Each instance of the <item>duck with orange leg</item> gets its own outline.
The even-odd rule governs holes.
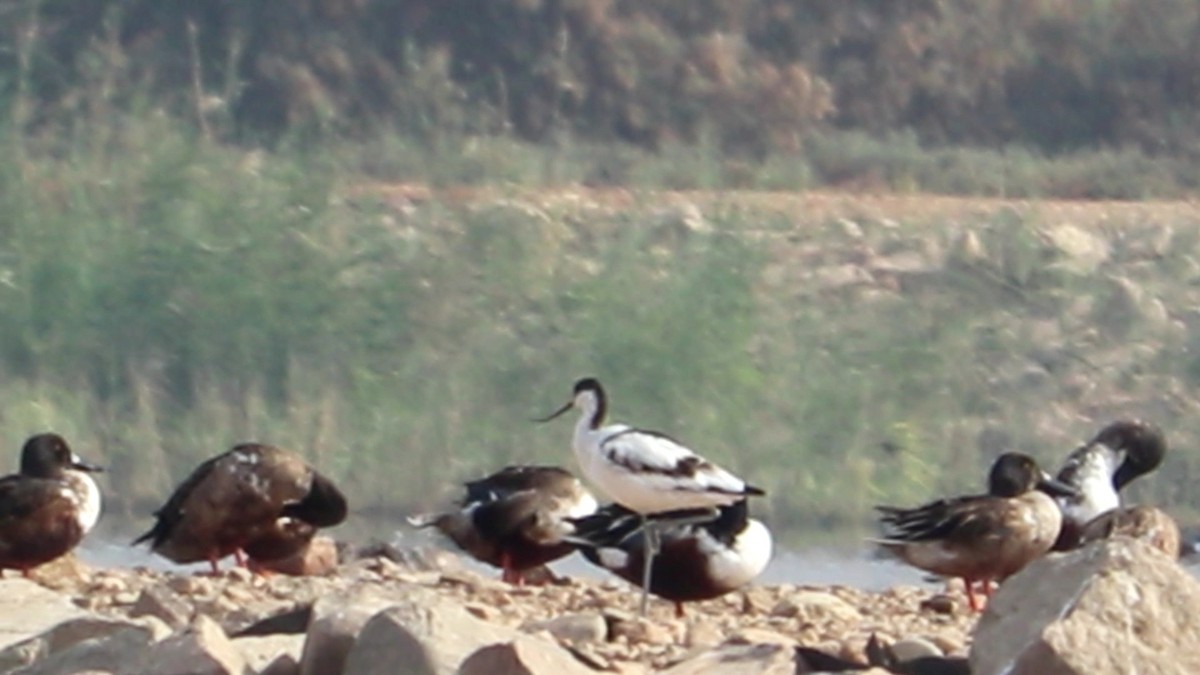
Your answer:
[[[1050,550],[1058,536],[1062,523],[1062,513],[1050,495],[1069,496],[1077,494],[1075,489],[1049,477],[1030,456],[1006,452],[995,461],[989,475],[988,494],[942,499],[915,508],[879,507],[882,536],[872,541],[910,565],[938,575],[963,579],[970,609],[980,611],[975,594],[975,584],[981,584],[985,599],[991,596],[991,581],[1001,582]]]
[[[562,538],[571,531],[568,519],[586,516],[596,511],[598,505],[595,499],[570,472],[555,466],[510,466],[488,476],[465,483],[466,493],[456,508],[446,512],[413,516],[407,520],[415,527],[434,527],[475,559],[501,569],[503,581],[517,585],[524,584],[526,571],[564,557],[574,551],[574,547]]]
[[[252,551],[260,560],[289,555],[308,543],[319,529],[339,524],[346,518],[348,508],[345,497],[332,481],[315,470],[299,454],[266,444],[243,443],[197,467],[155,514],[157,520],[151,529],[136,539],[133,543],[149,542],[152,551],[176,563],[209,562],[213,574],[219,573],[219,560],[232,554],[238,566],[248,565],[243,551]]]
[[[28,438],[22,449],[19,473],[0,478],[0,569],[15,569],[28,577],[32,569],[61,557],[76,547],[98,520],[102,508],[99,488],[89,474],[103,470],[79,458],[59,434],[44,433]]]

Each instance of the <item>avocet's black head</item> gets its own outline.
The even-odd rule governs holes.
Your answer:
[[[1020,453],[1004,453],[997,458],[990,471],[988,483],[990,495],[1009,498],[1016,497],[1036,489],[1057,496],[1073,496],[1078,494],[1077,490],[1059,481],[1052,478],[1041,469],[1033,458]]]
[[[93,472],[103,471],[101,467],[85,462],[72,451],[65,440],[60,435],[52,433],[44,433],[30,437],[24,444],[21,456],[20,473],[25,476],[41,478],[55,478],[61,476],[64,470],[72,469]]]
[[[591,423],[593,429],[597,427],[605,420],[607,404],[605,391],[599,381],[593,377],[587,377],[579,380],[574,384],[572,400],[569,401],[560,408],[546,417],[534,420],[538,422],[547,422],[560,416],[573,408],[578,408],[585,411],[592,410]]]
[[[1100,431],[1091,443],[1104,445],[1114,450],[1123,451],[1126,455],[1113,476],[1113,485],[1118,491],[1125,485],[1157,468],[1164,459],[1167,447],[1164,435],[1156,425],[1140,420],[1120,420],[1110,424]]]

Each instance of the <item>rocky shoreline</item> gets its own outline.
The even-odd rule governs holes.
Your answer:
[[[1188,612],[1200,601],[1200,584],[1168,558],[1133,541],[1120,540],[1039,562],[1005,584],[992,603],[1008,615],[989,610],[982,616],[967,611],[960,592],[902,586],[875,593],[842,586],[755,585],[712,601],[689,604],[687,617],[677,620],[669,603],[655,602],[647,619],[636,616],[637,593],[622,582],[562,579],[518,588],[464,568],[453,554],[370,555],[348,562],[327,576],[255,575],[238,568],[207,576],[137,569],[91,569],[70,558],[35,571],[35,579],[5,578],[0,585],[0,672],[47,675],[86,672],[122,675],[189,673],[276,675],[403,672],[462,673],[759,673],[810,673],[797,646],[865,664],[870,638],[912,654],[966,657],[972,650],[973,634],[986,628],[995,644],[1004,644],[1007,620],[1037,632],[1034,618],[1011,616],[1023,606],[1020,598],[1032,593],[1049,624],[1071,622],[1090,601],[1097,616],[1117,609],[1144,623],[1129,639],[1145,638],[1138,631],[1171,630],[1160,640],[1186,646],[1200,629],[1162,614],[1177,606]],[[1121,608],[1089,596],[1106,577],[1120,578]],[[1086,590],[1068,596],[1071,611],[1045,610],[1057,591],[1074,585]],[[1021,646],[1052,644],[1047,632],[1039,639],[1022,636]],[[1041,579],[1054,579],[1052,592],[1036,587]],[[1147,672],[1200,672],[1180,663],[1181,671],[1143,669]],[[1094,668],[1090,671],[1061,669],[1046,672],[1121,672]],[[1156,647],[1162,658],[1179,658]],[[1014,661],[1024,652],[1010,648]]]

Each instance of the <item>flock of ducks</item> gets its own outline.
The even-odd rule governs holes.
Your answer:
[[[599,380],[587,378],[576,381],[570,401],[540,422],[548,422],[573,409],[579,411],[571,446],[584,479],[612,500],[603,507],[572,473],[556,466],[511,466],[465,485],[465,495],[452,510],[409,518],[413,527],[434,527],[475,559],[501,569],[504,581],[521,585],[528,571],[578,551],[590,562],[641,588],[643,614],[650,594],[671,601],[681,617],[684,603],[714,598],[744,586],[762,573],[772,556],[772,536],[763,523],[750,517],[749,500],[765,492],[700,456],[680,442],[661,433],[607,422],[608,398]],[[1053,478],[1026,455],[1008,452],[997,458],[988,476],[988,493],[937,500],[914,508],[879,506],[881,535],[872,541],[906,563],[939,576],[962,578],[971,610],[979,610],[976,588],[989,598],[993,587],[1050,550],[1068,550],[1117,533],[1142,538],[1172,556],[1178,556],[1180,531],[1168,515],[1152,507],[1121,508],[1119,490],[1162,464],[1167,447],[1160,429],[1137,419],[1112,423],[1071,453]],[[199,465],[155,513],[155,524],[133,544],[147,542],[153,552],[177,563],[208,562],[216,574],[219,560],[232,555],[238,564],[266,573],[279,562],[304,550],[319,529],[340,524],[348,514],[347,499],[335,485],[296,454],[267,444],[244,443]],[[96,523],[100,515],[101,493],[90,474],[102,469],[79,458],[59,435],[48,433],[32,437],[23,446],[19,473],[0,479],[0,569],[31,570],[72,550]]]

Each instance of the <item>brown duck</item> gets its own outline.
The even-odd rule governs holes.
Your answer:
[[[524,580],[523,572],[573,553],[574,547],[562,538],[572,530],[567,519],[586,516],[596,511],[598,503],[571,472],[552,466],[510,466],[484,478],[465,483],[466,492],[457,509],[442,513],[413,516],[408,521],[416,527],[434,527],[477,560],[502,569],[502,580],[520,585]]]
[[[990,580],[1002,581],[1048,551],[1058,537],[1063,515],[1050,495],[1074,495],[1074,489],[1052,479],[1040,469],[1032,458],[1018,453],[1005,453],[998,458],[990,471],[988,494],[939,500],[913,509],[879,506],[883,537],[874,541],[912,566],[940,575],[960,577],[964,580],[971,610],[979,610],[972,584],[982,582],[985,596],[991,595]]]
[[[100,467],[85,462],[76,455],[61,436],[50,432],[30,437],[23,446],[19,473],[0,478],[0,569],[18,569],[26,576],[31,569],[60,557],[75,547],[98,520],[101,507],[100,490],[88,473],[101,471]]]
[[[289,557],[307,545],[318,529],[340,524],[347,515],[347,499],[329,479],[316,471],[299,454],[266,444],[244,443],[203,463],[177,488],[163,507],[156,512],[157,522],[150,530],[135,540],[134,544],[149,541],[154,552],[177,563],[208,561],[214,573],[218,571],[218,560],[232,554],[239,564],[244,564],[243,551],[254,561],[264,562]]]

